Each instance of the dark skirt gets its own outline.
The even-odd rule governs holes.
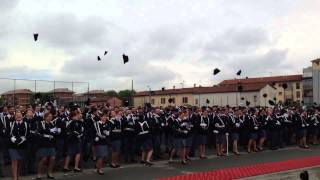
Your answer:
[[[307,129],[299,129],[298,132],[298,137],[301,138],[308,136],[307,135]]]
[[[94,147],[95,153],[98,158],[103,157],[107,157],[108,155],[108,146],[106,145],[97,145],[95,146]]]
[[[259,132],[259,138],[266,138],[267,136],[267,131],[265,129],[261,129]]]
[[[258,136],[259,135],[255,132],[251,132],[249,135],[249,139],[252,140],[257,140]]]
[[[216,135],[216,144],[223,144],[225,140],[225,134],[219,134],[221,133],[217,134]]]
[[[231,139],[234,141],[238,141],[239,139],[239,133],[231,133]]]
[[[11,161],[20,160],[22,160],[24,156],[25,151],[21,149],[9,149],[9,154]]]
[[[112,152],[120,152],[121,150],[121,140],[113,140],[115,141],[111,141],[111,146]]]
[[[56,153],[55,148],[40,148],[37,153],[37,156],[41,158],[44,157],[51,157],[56,155]]]
[[[203,135],[199,134],[198,136],[197,134],[197,144],[200,145],[207,145],[208,141],[208,136],[207,135]]]
[[[73,156],[77,154],[80,154],[81,150],[81,146],[80,143],[77,143],[73,144],[68,144],[67,155],[69,156]]]
[[[311,129],[312,135],[318,136],[319,132],[319,131],[318,127],[314,127]]]
[[[189,135],[191,136],[189,136],[186,138],[185,147],[191,147],[192,145],[193,140],[193,136]]]
[[[183,148],[188,147],[188,145],[187,138],[174,138],[174,145],[173,145],[175,149],[178,149],[176,150]],[[191,143],[192,145],[192,140]]]
[[[152,140],[151,138],[145,138],[140,142],[142,151],[148,151],[153,149],[153,145]]]

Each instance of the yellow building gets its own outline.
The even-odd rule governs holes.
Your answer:
[[[166,90],[148,91],[138,92],[134,97],[134,105],[135,107],[139,107],[139,106],[143,107],[145,103],[151,103],[152,106],[157,107],[165,107],[170,105],[175,106],[188,105],[192,105],[194,100],[193,99],[193,92],[194,88],[185,88],[181,89],[170,89]],[[169,103],[169,99],[173,99],[171,103]]]
[[[221,83],[216,86],[210,87],[200,87],[176,89],[138,92],[134,97],[134,107],[143,107],[147,103],[151,103],[151,105],[155,107],[178,106],[190,105],[193,106],[203,106],[207,105],[214,106],[239,106],[237,105],[243,106],[247,100],[250,102],[250,106],[268,106],[268,100],[272,100],[277,102],[293,101],[301,103],[303,99],[303,92],[302,75],[292,75],[288,76],[278,76],[254,78],[236,79],[222,81]],[[267,98],[262,97],[264,93],[268,94]],[[169,99],[173,99],[172,103],[169,103]],[[238,88],[241,87],[241,90]]]
[[[276,101],[279,102],[292,101],[297,102],[301,102],[303,99],[303,81],[302,83],[303,78],[302,75],[289,75],[287,76],[278,76],[262,77],[252,78],[238,79],[226,80],[222,81],[219,85],[224,85],[239,84],[243,85],[248,84],[261,84],[259,83],[269,84],[276,88],[277,92]],[[283,84],[284,84],[288,85],[286,89],[283,88]]]

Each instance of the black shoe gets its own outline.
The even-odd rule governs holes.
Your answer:
[[[182,166],[183,165],[187,165],[188,163],[185,161],[181,161]]]
[[[100,175],[104,175],[104,172],[100,171],[101,170],[96,170],[96,173]]]
[[[134,159],[131,159],[131,163],[136,163],[138,162]]]
[[[42,178],[41,177],[37,177],[34,179],[38,180],[42,180]]]
[[[49,176],[49,174],[47,174],[47,179],[55,179],[53,176]]]
[[[114,164],[113,164],[108,165],[111,167],[109,168],[115,168],[113,169],[118,168],[120,167],[120,165]]]
[[[145,164],[146,166],[150,166],[154,165],[154,164],[150,162],[146,162]]]
[[[206,156],[200,156],[200,158],[201,160],[208,159]]]
[[[141,160],[140,163],[141,164],[145,164],[146,162]]]
[[[71,172],[73,170],[69,169],[63,168],[63,172],[68,173],[66,172]]]
[[[81,173],[82,171],[83,170],[79,169],[74,168],[73,171],[76,173]]]

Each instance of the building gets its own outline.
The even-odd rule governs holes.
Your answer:
[[[123,105],[123,101],[120,99],[116,97],[111,97],[107,100],[107,104],[113,107],[117,107],[115,106],[119,107]]]
[[[219,85],[211,87],[198,87],[190,88],[174,89],[153,91],[149,92],[150,91],[138,92],[134,97],[134,107],[144,106],[145,104],[150,102],[152,106],[157,107],[165,107],[170,105],[175,106],[217,106],[245,106],[246,102],[250,102],[249,107],[258,106],[269,106],[268,101],[270,100],[274,100],[277,94],[276,92],[276,88],[268,84],[245,84],[239,89],[239,85]],[[263,94],[269,95],[264,99]],[[173,99],[170,104],[169,99]]]
[[[242,85],[240,89],[238,85],[229,85],[209,87],[205,87],[195,88],[194,95],[194,105],[199,107],[206,106],[229,106],[233,107],[240,106],[247,106],[247,102],[249,103],[248,107],[265,106],[270,106],[269,101],[270,100],[274,101],[276,97],[277,93],[276,88],[268,84],[245,84],[247,85]],[[262,97],[265,93],[268,97]]]
[[[269,100],[275,101],[277,103],[294,101],[300,103],[303,99],[303,83],[302,85],[303,75],[292,75],[288,76],[277,76],[239,79],[225,80],[212,87],[199,87],[176,89],[175,88],[166,90],[148,91],[138,92],[134,97],[134,107],[144,106],[147,103],[151,103],[152,106],[158,107],[171,105],[180,106],[184,105],[199,106],[227,106],[225,105],[234,106],[245,106],[247,101],[251,104],[248,106],[269,106]],[[172,103],[169,103],[168,99],[173,99]],[[266,97],[262,96],[266,93]]]
[[[320,79],[320,58],[318,59],[316,59],[311,61],[312,63],[312,79],[313,95],[313,102],[319,104],[320,104],[320,81],[319,83]]]
[[[145,91],[136,93],[133,99],[135,108],[136,107],[142,107],[147,103],[151,103],[153,106],[158,107],[165,107],[171,105],[193,105],[194,101],[194,97],[193,92],[194,92],[194,88],[186,88],[178,89],[174,88],[172,89],[153,91]],[[172,99],[172,103],[169,103],[169,99]]]
[[[313,73],[313,69],[311,65],[310,67],[304,68],[303,71],[303,81],[302,79],[303,87],[303,100],[305,105],[312,105],[314,101],[313,100],[313,77],[312,79]]]
[[[116,97],[108,97],[105,91],[103,90],[92,90],[86,93],[78,94],[74,95],[75,102],[76,102],[79,104],[84,105],[85,103],[88,99],[88,96],[90,99],[90,103],[91,103],[98,106],[103,106],[108,104],[111,106],[122,106],[122,100]]]
[[[56,99],[58,104],[66,104],[74,101],[73,96],[74,92],[70,90],[67,88],[59,88],[52,90],[47,93],[49,93],[53,94],[54,98]]]
[[[14,105],[29,105],[31,100],[32,92],[31,90],[27,89],[18,89],[14,90],[5,92],[2,94],[0,95],[3,97],[4,101],[5,104]]]
[[[287,76],[279,76],[261,77],[251,78],[239,79],[225,80],[218,84],[221,85],[234,85],[239,84],[237,85],[254,84],[269,84],[276,88],[277,92],[276,101],[279,102],[296,102],[301,103],[303,100],[304,95],[303,94],[303,75],[289,75]],[[283,88],[283,84],[286,84],[286,89]]]

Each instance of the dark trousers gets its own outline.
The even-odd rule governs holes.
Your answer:
[[[59,165],[60,165],[60,161],[64,162],[63,161],[65,153],[65,141],[64,139],[60,139],[60,138],[56,140],[56,161],[58,164]],[[62,162],[61,166],[63,164]]]
[[[269,141],[270,139],[270,148],[273,149],[277,149],[279,144],[279,131],[276,130],[268,132],[271,134],[269,134],[270,136]]]
[[[155,134],[153,135],[152,136],[152,141],[154,153],[155,156],[160,156],[161,154],[161,139],[160,134]]]
[[[278,147],[283,148],[284,146],[285,135],[283,134],[285,133],[284,129],[280,129],[279,131],[278,142]]]
[[[22,170],[22,174],[34,174],[36,171],[36,164],[37,160],[36,156],[37,150],[37,143],[35,142],[29,142],[27,147],[26,152],[24,156],[26,157],[24,159],[23,157]]]
[[[124,145],[124,157],[126,161],[133,160],[134,160],[135,155],[134,151],[135,153],[136,137],[134,136],[126,136],[123,141]]]
[[[197,133],[193,133],[190,135],[192,138],[192,144],[190,148],[190,152],[189,155],[190,157],[194,157],[195,156],[195,152],[197,148],[198,143],[197,140]]]

